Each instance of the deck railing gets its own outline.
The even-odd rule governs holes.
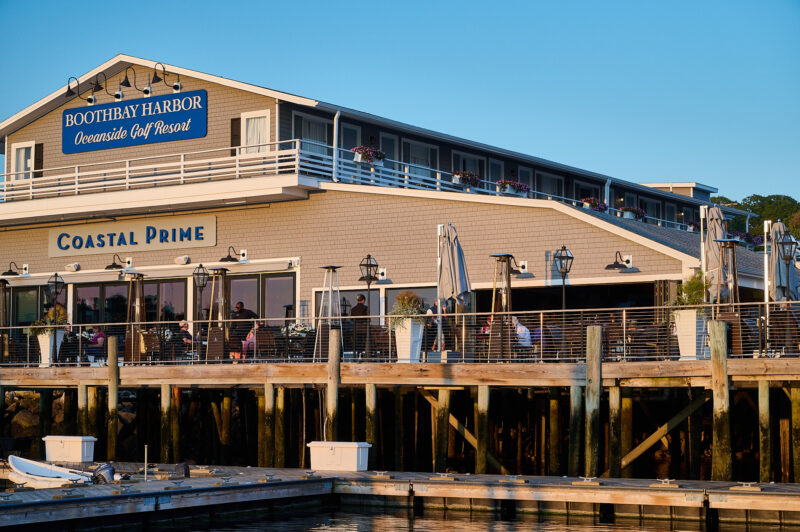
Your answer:
[[[728,357],[744,358],[800,356],[800,302],[688,307],[640,307],[604,309],[525,311],[510,313],[473,313],[418,316],[418,324],[399,326],[400,316],[345,317],[334,319],[295,320],[286,318],[190,322],[188,329],[181,329],[181,322],[79,324],[60,326],[57,354],[53,355],[53,336],[41,336],[42,329],[21,326],[0,328],[0,366],[101,366],[107,364],[107,338],[117,336],[118,358],[123,365],[254,363],[324,363],[328,359],[330,329],[339,328],[343,362],[427,363],[579,363],[585,360],[587,326],[602,326],[602,357],[605,362],[674,361],[706,360],[710,357],[707,323],[713,319],[728,323]],[[413,330],[419,349],[409,350],[405,330]],[[438,319],[442,324],[440,337]]]
[[[356,162],[352,151],[338,148],[334,162],[334,148],[314,141],[294,139],[243,147],[231,147],[164,155],[0,174],[0,201],[18,201],[107,192],[268,176],[295,174],[338,182],[411,189],[444,191],[553,200],[579,207],[583,205],[582,200],[535,190],[522,193],[505,193],[494,181],[482,180],[474,187],[455,183],[452,173],[406,162],[387,159],[371,163]],[[660,226],[690,231],[688,224],[648,217],[646,221]],[[607,214],[620,217],[624,214],[617,209],[609,208]]]

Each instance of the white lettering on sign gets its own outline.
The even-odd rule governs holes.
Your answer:
[[[216,215],[200,215],[145,219],[53,228],[49,230],[48,247],[49,257],[115,253],[216,246]]]

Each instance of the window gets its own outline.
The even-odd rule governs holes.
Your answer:
[[[661,213],[661,204],[659,201],[639,197],[639,207],[644,210],[647,214],[648,218],[662,218]],[[657,223],[657,221],[653,220],[652,223]]]
[[[267,275],[263,277],[264,311],[262,315],[268,318],[278,318],[283,317],[290,318],[295,316],[295,286],[293,274],[283,275]],[[282,324],[279,320],[269,320],[266,324],[274,326]]]
[[[295,273],[281,273],[277,274],[263,273],[247,275],[232,275],[227,277],[229,298],[228,303],[230,312],[232,312],[236,302],[242,301],[245,308],[251,310],[261,317],[266,318],[294,317],[295,291]],[[211,291],[209,285],[203,290],[202,297],[200,319],[208,319],[208,313],[210,305]],[[268,325],[283,325],[283,320],[274,319],[268,321]]]
[[[370,315],[381,315],[380,304],[380,294],[379,290],[373,287],[369,292],[368,297],[366,287],[364,289],[350,290],[342,290],[339,292],[340,300],[340,305],[342,316],[349,316],[351,308],[357,304],[356,297],[360,294],[369,300],[364,302],[368,307]],[[321,301],[322,291],[317,290],[315,293],[315,312],[318,317],[321,307]],[[376,326],[380,325],[380,318],[371,318],[372,325]]]
[[[186,280],[164,280],[162,281],[146,281],[144,285],[145,303],[145,311],[146,321],[179,321],[187,318],[186,313]]]
[[[21,143],[16,143],[12,145],[11,150],[13,157],[13,166],[12,164],[13,179],[29,179],[33,176],[34,164],[34,159],[35,141]]]
[[[81,324],[94,323],[123,323],[127,321],[129,283],[105,283],[103,284],[96,284],[76,285],[74,289],[75,311],[73,315],[75,323]]]
[[[434,169],[438,168],[438,148],[434,146],[414,141],[403,140],[403,162],[413,165],[408,167],[408,173],[417,176],[431,178],[435,177],[435,172],[427,169],[428,168]]]
[[[532,188],[535,188],[535,184],[533,181],[534,174],[532,169],[528,167],[524,167],[520,166],[518,169],[518,175],[517,180],[528,185]]]
[[[344,123],[341,126],[340,147],[346,150],[349,150],[357,146],[361,145],[361,127]]]
[[[488,176],[490,181],[495,182],[499,181],[504,179],[504,162],[494,159],[490,159],[488,167]]]
[[[453,151],[452,156],[452,171],[468,171],[477,174],[480,179],[485,179],[485,159],[482,157],[472,155],[456,151]]]
[[[543,172],[537,172],[536,175],[537,184],[536,188],[541,195],[548,196],[556,196],[563,197],[563,177],[556,175]]]
[[[410,291],[416,294],[421,300],[425,309],[431,307],[436,297],[436,289],[435,285],[430,287],[396,288],[386,288],[386,314],[390,314],[391,310],[394,305],[396,296],[401,292]]]
[[[677,222],[677,208],[675,204],[669,203],[665,203],[665,220],[672,222]],[[675,227],[675,224],[666,224],[670,227]]]
[[[574,198],[579,200],[583,198],[594,197],[599,199],[601,198],[599,186],[579,181],[575,181],[574,186],[574,191],[575,193]]]
[[[392,160],[396,161],[399,159],[398,154],[398,140],[397,136],[384,133],[380,133],[380,150],[386,154],[386,158]],[[385,167],[389,167],[390,169],[397,170],[397,165],[394,163],[385,163]]]
[[[241,138],[244,142],[244,147],[242,153],[262,153],[270,150],[269,142],[270,114],[270,110],[265,110],[253,112],[242,113],[241,118]]]
[[[629,207],[635,207],[637,204],[636,198],[636,194],[628,192],[626,192],[625,195],[624,206]]]
[[[305,151],[322,155],[329,155],[330,151],[328,147],[332,144],[332,121],[322,118],[295,112],[293,123],[293,138],[298,138],[302,140],[311,141],[301,143],[301,148]]]
[[[29,325],[41,317],[46,312],[49,307],[49,288],[44,284],[43,286],[20,287],[15,287],[11,289],[11,324],[19,326]],[[66,286],[59,296],[56,302],[66,308],[67,294]]]

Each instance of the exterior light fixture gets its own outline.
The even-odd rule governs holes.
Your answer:
[[[566,278],[570,271],[573,263],[574,257],[570,250],[569,250],[564,245],[554,254],[554,260],[562,279],[562,309],[566,309],[566,294],[565,290],[566,284]]]
[[[614,262],[605,266],[605,270],[621,270],[630,268],[630,259],[623,258],[620,252],[616,251]]]
[[[375,258],[370,255],[372,254],[367,254],[366,258],[363,258],[359,265],[362,275],[358,280],[367,283],[367,315],[370,316],[370,311],[369,307],[371,292],[371,284],[378,279],[376,276],[379,266]],[[368,317],[366,327],[366,336],[365,353],[368,358],[371,354],[370,337],[370,319]]]
[[[210,277],[209,271],[200,263],[194,270],[192,275],[196,286],[202,290],[207,284]]]
[[[181,91],[182,87],[179,74],[176,73],[177,81],[171,83],[167,81],[168,76],[172,74],[168,72],[163,64],[159,62],[154,67],[154,73],[150,83],[155,84],[163,81],[165,85],[171,87],[176,93]],[[162,70],[162,74],[163,78],[158,76],[158,70],[159,64]]]
[[[786,268],[786,281],[785,290],[786,302],[791,300],[790,271],[790,264],[794,259],[797,248],[797,243],[787,231],[776,243],[778,247],[779,253],[785,264]]]
[[[528,270],[528,263],[525,259],[525,261],[520,261],[518,265],[519,269],[519,273],[516,276],[517,279],[527,279],[534,278],[534,274]]]
[[[2,276],[18,276],[20,275],[19,270],[19,268],[14,261],[13,263],[13,261],[9,263],[9,267],[8,271],[2,273]],[[13,270],[12,268],[13,265]]]
[[[112,259],[112,263],[106,266],[104,270],[121,270],[125,267],[121,264],[122,260],[118,254],[114,254]],[[117,262],[117,259],[119,259],[120,263]]]
[[[67,89],[64,95],[66,97],[71,97],[77,95],[76,91],[72,89],[70,85],[70,81],[74,79],[76,82],[76,90],[80,91],[79,90],[79,87],[80,83],[78,79],[74,77],[68,77]]]
[[[240,251],[242,252],[237,252],[233,246],[229,246],[228,251],[228,255],[225,257],[219,259],[219,262],[234,263],[241,262],[245,260],[246,256],[245,250]],[[235,257],[234,255],[239,255],[240,258]]]
[[[54,305],[57,300],[59,296],[63,291],[65,284],[63,279],[58,273],[54,273],[49,279],[47,285],[49,291],[50,301],[50,306]]]

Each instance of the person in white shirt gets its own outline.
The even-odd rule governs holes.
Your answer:
[[[517,346],[522,347],[531,347],[531,342],[530,333],[529,329],[520,322],[516,316],[512,316],[512,323],[515,329],[517,340]]]

